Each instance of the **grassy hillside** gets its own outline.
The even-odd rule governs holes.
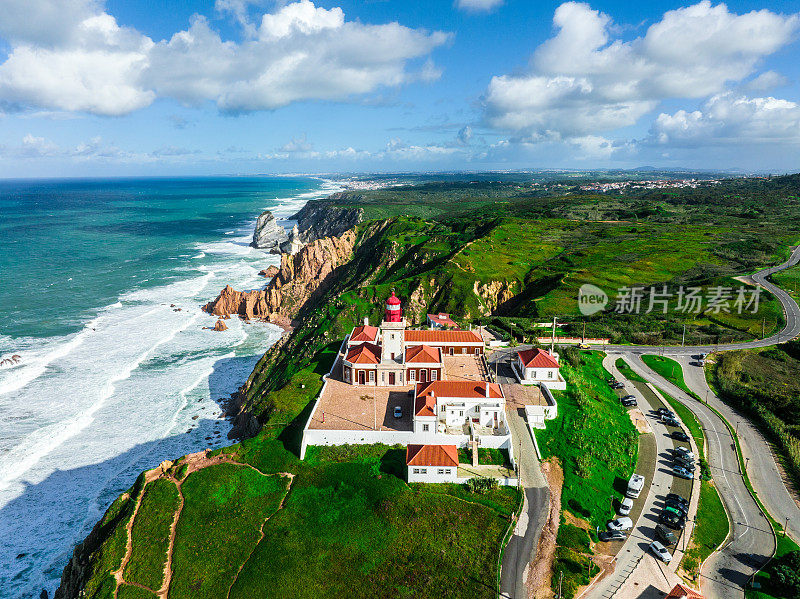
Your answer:
[[[800,420],[800,342],[793,341],[779,346],[753,351],[726,352],[718,356],[716,364],[711,366],[711,377],[723,399],[750,416],[775,444],[785,467],[796,487],[800,488]]]

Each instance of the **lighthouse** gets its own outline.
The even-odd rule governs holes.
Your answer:
[[[396,296],[393,290],[391,296],[387,299],[385,311],[385,322],[400,323],[402,320],[402,312],[400,299],[396,297]]]
[[[404,339],[406,324],[405,320],[402,315],[401,302],[392,290],[391,296],[387,299],[385,307],[385,315],[384,320],[381,326],[382,332],[383,358],[391,360],[398,360],[402,361],[404,353]]]

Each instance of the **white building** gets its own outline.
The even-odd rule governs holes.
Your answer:
[[[408,470],[407,479],[409,483],[415,482],[434,483],[456,483],[458,478],[458,448],[454,445],[437,445],[433,444],[423,445],[411,444],[407,446],[406,459]]]
[[[559,371],[560,366],[556,358],[540,347],[516,352],[516,356],[512,364],[521,383],[526,384],[545,384],[548,388],[556,390],[566,390],[566,383]]]
[[[415,389],[414,412],[414,432],[418,434],[432,432],[454,434],[503,435],[508,433],[505,421],[505,397],[499,384],[480,381],[434,381],[426,383],[418,383]]]

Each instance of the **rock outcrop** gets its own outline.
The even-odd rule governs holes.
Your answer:
[[[295,224],[290,233],[288,240],[280,245],[281,253],[289,254],[293,255],[300,251],[304,245],[297,224]]]
[[[360,208],[347,208],[335,206],[330,201],[344,198],[343,194],[334,194],[325,199],[308,201],[302,209],[290,218],[297,221],[297,226],[299,234],[299,238],[302,243],[307,243],[327,237],[338,237],[364,220],[364,211]]]
[[[8,358],[0,360],[0,367],[10,367],[19,364],[21,360],[21,356],[15,354]]]
[[[214,301],[207,304],[202,308],[207,312],[222,317],[233,314],[237,314],[248,319],[263,319],[279,324],[284,324],[295,315],[302,305],[316,293],[320,293],[331,283],[330,276],[336,268],[350,259],[356,240],[355,230],[350,230],[338,237],[330,237],[317,240],[305,246],[294,255],[285,254],[281,255],[281,267],[265,289],[241,292],[227,286]]]
[[[218,331],[219,332],[227,330],[228,328],[223,321],[224,320],[218,319],[213,329],[214,331]]]
[[[284,228],[279,225],[270,211],[265,211],[258,217],[252,240],[250,246],[262,249],[266,249],[273,253],[280,253],[280,245],[289,239]]]
[[[267,269],[261,270],[258,274],[261,276],[268,278],[273,278],[279,272],[279,268],[274,265],[270,265]]]

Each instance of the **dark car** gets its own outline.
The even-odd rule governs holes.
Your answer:
[[[621,531],[601,531],[598,535],[599,540],[603,542],[616,541],[621,541],[626,539],[627,537],[625,533]]]
[[[695,467],[695,461],[678,455],[674,455],[673,458],[676,464],[689,470],[694,471]]]
[[[662,416],[661,422],[665,425],[667,426],[678,427],[681,425],[680,424],[675,418],[667,416]]]
[[[685,526],[685,519],[674,514],[666,511],[665,511],[660,514],[659,518],[659,522],[669,528],[676,530],[682,530]]]
[[[668,499],[665,503],[665,507],[677,510],[681,514],[685,517],[688,513],[688,506],[682,504]]]
[[[665,498],[666,501],[678,503],[684,505],[688,508],[689,504],[689,501],[683,497],[675,493],[668,493]]]
[[[637,400],[635,399],[623,399],[622,398],[621,403],[624,407],[631,407],[638,406]]]
[[[677,430],[679,431],[674,431],[671,433],[671,437],[676,440],[684,442],[688,442],[689,440],[689,436],[682,430]]]
[[[618,382],[611,385],[612,390],[613,389],[620,389],[624,388],[624,384],[620,382]]]
[[[666,545],[673,545],[677,543],[677,539],[674,533],[667,527],[663,524],[657,524],[655,530],[656,535],[658,539],[662,541]]]
[[[609,385],[613,385],[618,383],[617,379],[611,378],[606,380]]]
[[[675,418],[674,417],[674,413],[670,410],[664,407],[663,407],[656,409],[656,413],[660,416],[666,416]]]
[[[624,400],[635,399],[637,398],[633,395],[629,395],[631,394],[623,396],[619,399]]]

